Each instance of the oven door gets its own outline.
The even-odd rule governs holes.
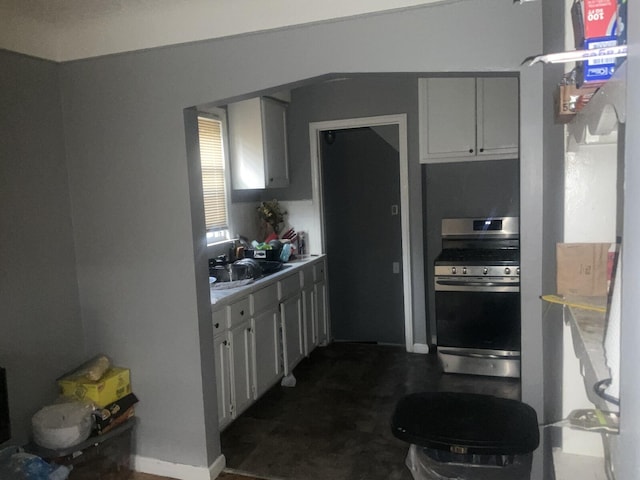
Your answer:
[[[519,283],[515,283],[514,279],[486,278],[466,278],[436,277],[435,305],[437,342],[438,347],[455,347],[478,350],[490,350],[508,355],[520,352],[521,339],[520,320],[520,302]]]

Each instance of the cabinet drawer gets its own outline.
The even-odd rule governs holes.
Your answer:
[[[249,318],[250,318],[250,303],[248,295],[247,297],[240,300],[232,304],[227,307],[229,326],[231,327]]]
[[[306,288],[314,283],[314,269],[313,265],[309,265],[309,266],[304,267],[302,271],[301,270],[302,286]]]
[[[285,298],[289,297],[300,291],[301,287],[300,282],[300,278],[299,273],[296,273],[282,279],[278,283],[278,298],[281,300]]]
[[[254,314],[259,313],[265,310],[270,306],[278,302],[278,290],[276,282],[259,290],[255,292],[251,295],[252,299],[252,313]]]
[[[219,309],[212,312],[213,331],[213,335],[215,336],[222,332],[226,330],[228,326],[227,322],[227,318],[225,309]]]
[[[321,261],[315,264],[314,265],[314,278],[315,282],[319,282],[324,280],[325,278],[325,261]]]

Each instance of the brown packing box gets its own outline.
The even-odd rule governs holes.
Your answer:
[[[555,107],[555,117],[556,123],[569,123],[575,116],[589,101],[598,88],[594,86],[578,88],[575,84],[558,85],[554,99]]]
[[[561,295],[584,296],[607,296],[607,290],[609,249],[612,244],[606,243],[558,243],[556,251],[557,257],[557,293]]]
[[[95,403],[96,406],[101,407],[108,405],[125,396],[131,393],[130,370],[125,368],[117,367],[111,367],[101,378],[99,381],[90,381],[83,376],[79,377],[63,377],[57,380],[63,396],[74,398],[81,400],[89,400]]]

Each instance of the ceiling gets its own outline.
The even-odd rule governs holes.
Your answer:
[[[0,48],[56,61],[65,61],[167,45],[222,37],[340,18],[413,7],[424,4],[471,0],[340,0],[231,0],[0,0]]]

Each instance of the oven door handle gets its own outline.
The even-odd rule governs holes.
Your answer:
[[[521,284],[518,282],[490,282],[466,281],[462,280],[458,281],[454,280],[436,280],[436,284],[446,286],[452,286],[475,287],[496,287],[513,286],[517,287]]]

